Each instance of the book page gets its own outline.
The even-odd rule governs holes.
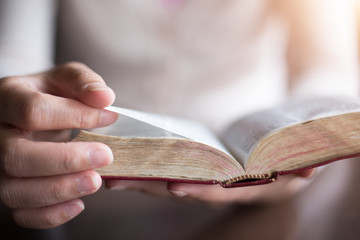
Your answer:
[[[101,128],[93,129],[90,131],[100,134],[125,137],[141,137],[164,138],[183,138],[193,140],[216,148],[230,155],[224,146],[210,130],[201,124],[197,122],[185,119],[168,116],[149,113],[123,108],[112,106],[106,108],[107,110],[115,112],[119,114],[117,122],[109,126]]]
[[[276,130],[287,126],[325,117],[333,116],[346,113],[360,111],[360,104],[359,100],[342,97],[336,98],[318,98],[299,101],[289,103],[280,107],[257,113],[250,115],[239,120],[230,126],[224,134],[223,139],[225,144],[241,165],[245,168],[248,157],[258,141],[270,133]]]

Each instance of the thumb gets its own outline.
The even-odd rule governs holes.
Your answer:
[[[103,108],[112,104],[115,99],[115,94],[113,90],[107,86],[102,78],[96,73],[84,64],[76,62],[70,62],[55,68],[45,73],[45,77],[44,81],[49,81],[51,84],[44,84],[51,87],[47,91],[48,93],[59,96],[78,100],[86,105],[97,108]]]

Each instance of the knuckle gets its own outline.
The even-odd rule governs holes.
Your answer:
[[[77,69],[71,73],[72,75],[72,79],[73,77],[74,81],[78,82],[82,83],[80,82],[85,82],[89,77],[89,71],[87,71],[83,69]]]
[[[30,225],[26,219],[26,216],[23,215],[25,215],[23,210],[18,209],[14,209],[16,210],[13,210],[13,214],[12,215],[15,223],[20,226],[25,227],[31,226]]]
[[[7,207],[14,208],[21,206],[22,206],[22,204],[20,200],[19,193],[15,191],[11,184],[10,184],[7,180],[5,184],[4,181],[1,185],[0,194],[1,203],[2,201]]]
[[[13,77],[6,77],[0,80],[0,104],[6,114],[0,117],[4,121],[13,125],[27,129],[31,129],[40,125],[38,121],[41,117],[42,109],[45,105],[46,101],[44,101],[44,94],[38,91],[32,90],[26,91],[26,94],[18,90],[19,86],[24,86],[25,84],[27,88],[29,88],[28,83],[24,81],[23,77]]]
[[[66,74],[68,78],[70,78],[76,82],[85,84],[89,82],[89,80],[93,80],[95,79],[99,80],[101,79],[102,81],[102,78],[90,68],[86,65],[82,63],[78,62],[70,62],[66,63],[60,67],[60,71],[61,71]]]
[[[12,202],[11,199],[9,191],[9,189],[6,185],[6,184],[2,182],[0,190],[0,198],[1,202],[3,202],[6,206],[10,207],[12,206],[10,206]]]
[[[59,220],[56,218],[51,214],[46,211],[47,210],[51,207],[44,207],[45,213],[42,214],[38,217],[40,217],[38,221],[39,221],[39,225],[43,226],[47,228],[51,228],[60,225]]]
[[[23,211],[16,209],[14,210],[13,211],[12,216],[14,220],[14,222],[18,225],[22,227],[27,227],[29,225],[25,219],[23,213]]]
[[[81,165],[83,165],[82,161],[79,161],[78,158],[79,152],[79,148],[72,144],[72,143],[67,142],[64,142],[60,143],[55,143],[58,144],[57,149],[61,149],[61,151],[56,155],[59,155],[58,159],[59,159],[56,164],[56,169],[58,169],[58,172],[65,173],[71,173],[79,171],[79,169],[83,169]]]
[[[74,164],[73,155],[71,149],[67,148],[65,148],[66,150],[67,151],[63,151],[65,155],[64,154],[63,161],[61,162],[62,168],[63,168],[65,172],[72,172],[74,169]],[[65,147],[70,146],[67,144],[69,143],[61,143],[65,145]]]
[[[48,190],[48,192],[47,196],[48,200],[47,202],[51,202],[52,204],[59,203],[63,201],[64,201],[64,193],[68,191],[66,191],[67,187],[66,180],[62,179],[57,182],[57,183],[52,185]]]
[[[1,170],[5,173],[10,176],[18,177],[22,177],[24,174],[24,167],[25,160],[21,153],[20,149],[22,145],[22,142],[26,140],[22,139],[12,139],[2,142],[0,145],[1,166]]]
[[[51,207],[42,207],[40,214],[38,211],[31,209],[17,209],[13,210],[13,218],[16,224],[23,227],[38,228],[51,228],[60,225],[60,222],[55,218],[54,217],[51,211],[49,211]]]
[[[0,121],[10,123],[14,122],[13,115],[8,113],[13,112],[14,106],[18,105],[17,101],[21,98],[17,95],[17,85],[19,81],[19,77],[7,77],[0,79],[0,105],[2,109],[2,114],[0,114]]]
[[[83,81],[88,78],[90,71],[90,70],[85,64],[78,62],[71,62],[64,64],[61,68],[61,70],[67,73],[70,77],[76,81]]]
[[[73,112],[73,119],[76,126],[76,128],[85,129],[92,128],[96,126],[100,120],[100,114],[98,110],[90,109],[78,109]]]
[[[91,71],[90,73],[90,71],[86,69],[81,69],[83,70],[79,70],[75,73],[75,77],[78,81],[79,79],[79,82],[85,82],[85,80],[89,79]]]
[[[22,124],[21,124],[25,129],[29,129],[36,130],[41,128],[41,125],[45,124],[46,117],[43,115],[48,112],[46,108],[45,107],[43,94],[40,92],[34,92],[25,97],[24,97],[22,102],[20,103],[19,114],[18,113],[19,119],[22,119]]]
[[[92,117],[90,116],[91,115],[83,112],[80,112],[78,115],[77,120],[79,124],[79,126],[81,129],[90,128],[88,127],[92,126],[92,121],[93,123]]]

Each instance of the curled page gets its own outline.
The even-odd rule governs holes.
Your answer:
[[[112,106],[105,108],[105,109],[119,114],[119,118],[117,122],[109,126],[103,128],[93,129],[92,131],[96,133],[124,137],[160,137],[185,138],[209,145],[229,154],[225,147],[211,131],[203,125],[195,121],[164,115],[149,113],[123,108]]]

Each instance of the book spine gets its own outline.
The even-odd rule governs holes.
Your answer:
[[[261,185],[271,183],[277,180],[275,179],[277,178],[270,178],[266,179],[262,179],[254,180],[254,179],[249,181],[245,180],[238,182],[229,183],[225,184],[224,183],[220,183],[222,187],[227,188],[243,187],[252,186]]]
[[[222,183],[222,185],[230,185],[234,183],[246,180],[250,181],[263,180],[269,179],[271,178],[271,174],[246,174],[241,176],[240,176],[227,180]]]

